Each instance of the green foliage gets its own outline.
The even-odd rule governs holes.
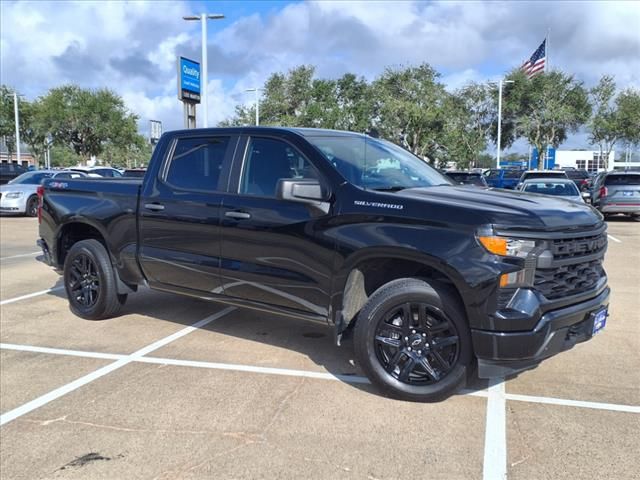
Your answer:
[[[449,154],[456,162],[458,168],[470,168],[478,165],[482,152],[486,151],[488,139],[497,115],[491,87],[486,84],[470,83],[449,96],[447,104],[445,136]]]
[[[447,148],[443,143],[446,121],[446,104],[448,96],[443,84],[438,82],[439,74],[426,63],[419,66],[400,69],[387,69],[372,85],[375,101],[376,116],[374,125],[385,138],[398,142],[419,157],[442,163],[447,159]]]
[[[577,131],[589,118],[591,111],[587,92],[582,85],[571,76],[559,71],[539,74],[530,80],[520,71],[516,70],[507,77],[515,82],[505,88],[503,108],[503,147],[509,146],[518,138],[524,138],[533,146],[537,147],[543,158],[547,144],[557,148],[567,137],[568,133]],[[543,165],[542,157],[539,165]]]
[[[82,157],[76,154],[72,149],[67,146],[61,146],[53,145],[50,151],[51,159],[51,167],[71,167],[79,165],[82,163]]]
[[[40,101],[41,124],[53,137],[55,143],[68,146],[86,161],[92,156],[99,156],[108,145],[118,148],[128,148],[137,142],[137,117],[128,112],[122,99],[110,90],[104,89],[92,91],[73,85],[68,85],[50,90]]]
[[[52,164],[62,166],[86,162],[92,156],[100,156],[105,152],[109,161],[124,165],[128,162],[140,163],[149,152],[146,142],[137,132],[137,117],[127,110],[121,97],[106,89],[92,91],[72,85],[66,85],[49,91],[46,95],[32,102],[21,99],[19,105],[21,141],[28,145],[31,153],[43,164],[47,138],[50,135],[56,148]],[[3,84],[0,88],[0,135],[5,136],[10,150],[15,149],[15,127],[13,105],[13,90]],[[69,151],[73,152],[74,156],[69,155]]]
[[[618,127],[620,130],[620,138],[625,141],[628,145],[640,145],[640,90],[629,88],[622,91],[615,100],[618,113]]]

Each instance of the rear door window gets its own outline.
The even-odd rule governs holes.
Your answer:
[[[221,180],[221,174],[224,161],[230,141],[230,137],[199,137],[195,138],[182,138],[178,139],[165,175],[165,181],[172,186],[179,189],[209,192],[222,191]]]

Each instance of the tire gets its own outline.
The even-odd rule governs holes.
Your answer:
[[[111,263],[109,255],[104,246],[98,240],[90,239],[75,243],[71,248],[66,257],[64,267],[64,284],[69,302],[70,310],[79,317],[90,320],[97,320],[109,318],[116,316],[127,298],[127,294],[118,294],[117,289],[116,276]]]
[[[354,343],[356,358],[369,379],[389,396],[411,401],[432,402],[443,400],[452,394],[464,384],[473,361],[470,332],[463,309],[456,298],[443,286],[412,278],[405,278],[389,282],[375,291],[359,314],[355,328]],[[411,318],[405,325],[404,318]]]
[[[37,217],[38,214],[39,200],[37,196],[33,195],[34,196],[29,197],[27,201],[26,206],[25,215],[29,217]]]

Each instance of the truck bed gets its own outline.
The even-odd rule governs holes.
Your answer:
[[[85,179],[46,180],[43,184],[44,190],[40,230],[43,238],[47,239],[47,247],[53,254],[59,247],[59,243],[65,232],[65,225],[78,222],[96,230],[107,243],[107,247],[119,269],[120,277],[124,280],[138,281],[140,277],[136,259],[137,237],[137,220],[138,196],[144,178],[108,179],[83,178]],[[59,258],[60,263],[64,260]],[[58,268],[63,266],[59,263]]]

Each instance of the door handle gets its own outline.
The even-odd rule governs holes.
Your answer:
[[[247,213],[248,212],[234,211],[228,211],[224,213],[226,217],[237,219],[249,219],[251,218],[251,214]]]
[[[144,205],[144,208],[149,210],[156,211],[160,211],[164,210],[165,206],[160,204],[154,203],[149,203]]]

